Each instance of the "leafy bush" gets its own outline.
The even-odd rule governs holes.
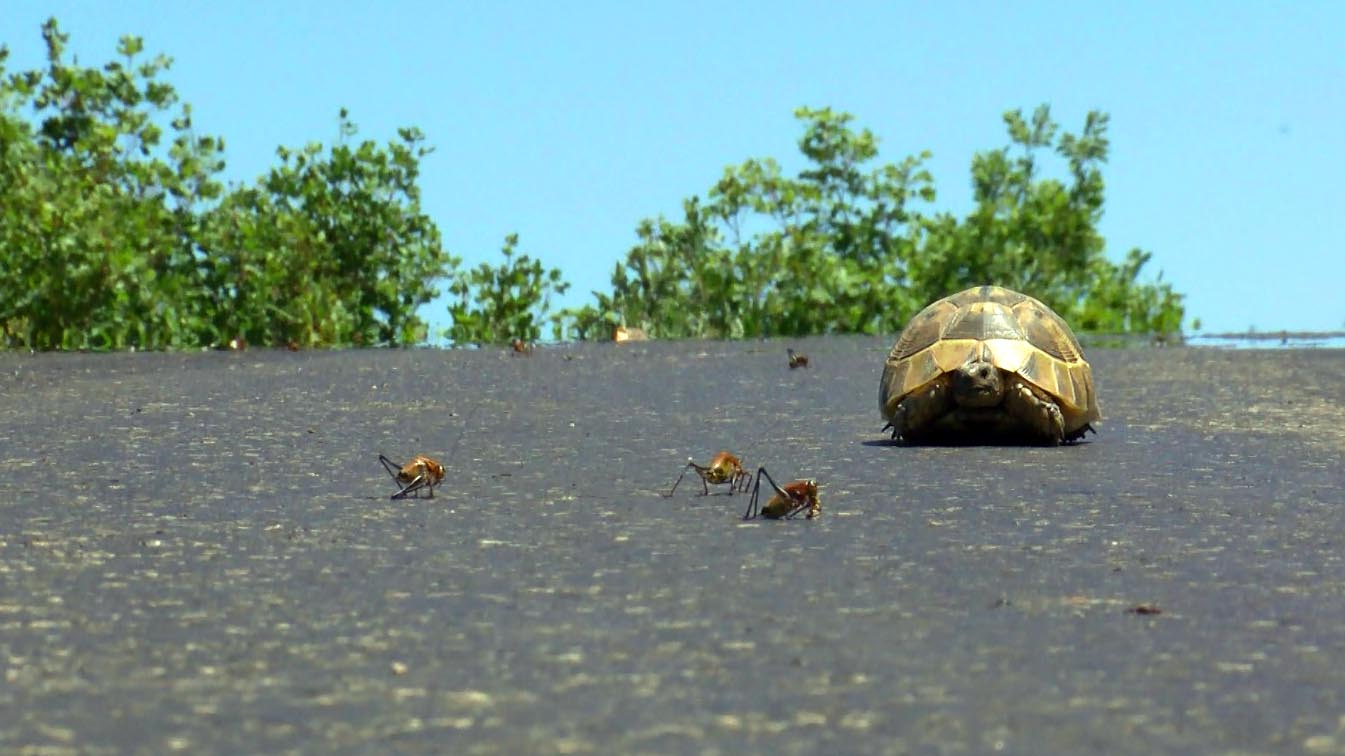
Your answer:
[[[518,338],[531,344],[541,336],[541,323],[548,318],[551,295],[563,295],[570,285],[562,280],[559,269],[544,270],[541,262],[526,255],[514,257],[518,242],[516,233],[506,237],[502,252],[505,261],[497,267],[484,262],[464,276],[458,277],[449,287],[449,292],[458,299],[448,308],[454,322],[445,334],[456,344],[503,344]],[[554,339],[560,339],[560,323],[552,317]]]
[[[458,276],[459,260],[445,252],[438,227],[420,208],[419,162],[431,152],[419,130],[407,127],[386,145],[352,141],[358,130],[342,109],[337,144],[278,149],[279,164],[249,186],[223,187],[224,140],[195,131],[191,109],[161,77],[172,63],[166,56],[145,60],[140,38],[122,37],[116,60],[94,69],[65,62],[66,37],[52,18],[42,28],[49,64],[41,70],[6,72],[7,51],[0,46],[0,347],[60,349],[176,348],[221,345],[237,338],[256,345],[391,345],[425,341],[428,326],[415,314],[447,279],[453,324],[446,334],[458,344],[537,340],[548,321],[554,338],[609,339],[614,325],[634,326],[660,338],[728,338],[829,333],[892,333],[927,302],[973,284],[999,283],[1042,298],[1081,330],[1167,334],[1181,329],[1183,298],[1161,279],[1140,280],[1151,253],[1132,249],[1119,264],[1108,260],[1097,227],[1103,209],[1107,116],[1093,111],[1078,134],[1062,133],[1046,108],[1005,114],[1010,145],[976,155],[971,163],[976,206],[965,218],[920,211],[936,198],[924,154],[880,165],[877,137],[832,109],[799,109],[805,170],[787,177],[774,159],[752,159],[728,168],[704,196],[685,200],[681,220],[645,219],[637,225],[637,243],[613,269],[610,292],[595,292],[595,303],[551,315],[551,297],[568,291],[560,272],[516,251],[517,236],[506,237],[501,266],[485,264]],[[1059,179],[1041,166],[1052,152],[1064,163]]]
[[[179,105],[175,89],[157,79],[172,63],[166,56],[140,63],[141,39],[123,36],[117,50],[123,59],[96,69],[68,65],[63,58],[67,39],[53,19],[42,26],[50,63],[46,69],[5,74],[6,50],[0,49],[0,343],[9,348],[56,349],[166,348],[220,345],[238,336],[253,344],[397,344],[425,340],[426,326],[415,310],[435,295],[437,280],[450,275],[459,262],[444,252],[437,227],[419,208],[419,161],[429,152],[418,129],[405,129],[385,148],[365,140],[355,148],[346,143],[357,131],[343,110],[340,119],[341,142],[326,152],[318,143],[299,150],[279,149],[280,164],[251,187],[236,187],[226,193],[217,178],[223,167],[224,140],[195,133],[188,104]],[[164,119],[172,139],[165,145]]]
[[[788,178],[773,159],[753,159],[728,169],[703,200],[696,196],[683,202],[683,221],[645,220],[637,228],[639,242],[613,270],[611,293],[595,292],[596,305],[566,312],[575,337],[602,337],[598,324],[630,324],[662,338],[763,336],[897,331],[925,303],[972,285],[998,283],[1039,297],[1082,330],[1165,333],[1179,330],[1183,317],[1182,297],[1161,281],[1142,283],[1138,276],[1151,255],[1134,249],[1120,265],[1107,260],[1098,227],[1105,193],[1100,167],[1107,157],[1106,114],[1089,112],[1081,134],[1060,134],[1045,105],[1026,120],[1019,110],[1004,115],[1012,146],[976,155],[972,164],[976,206],[964,220],[945,213],[924,215],[910,205],[935,201],[933,178],[923,166],[927,153],[874,167],[878,141],[869,130],[853,131],[851,115],[807,107],[795,113],[805,126],[799,145],[808,167]],[[1044,150],[1054,150],[1068,166],[1068,181],[1042,176],[1039,164]]]
[[[68,39],[52,20],[42,27],[50,65],[45,70],[5,73],[6,50],[0,49],[0,251],[5,265],[0,280],[0,336],[5,346],[41,349],[159,347],[196,341],[208,327],[202,315],[201,278],[192,241],[199,228],[194,208],[219,196],[222,187],[212,178],[222,166],[222,141],[193,133],[190,108],[183,104],[170,122],[171,142],[165,149],[157,116],[177,104],[176,91],[155,79],[171,62],[164,57],[137,64],[142,45],[138,38],[122,37],[117,51],[125,60],[110,62],[100,70],[68,66],[62,57]],[[31,112],[36,129],[22,116]]]
[[[928,220],[925,245],[911,261],[912,278],[924,284],[923,296],[929,300],[980,282],[996,283],[1028,293],[1046,302],[1080,331],[1166,334],[1179,331],[1184,314],[1181,298],[1160,276],[1152,283],[1141,283],[1139,274],[1152,255],[1133,248],[1119,265],[1105,257],[1105,242],[1096,229],[1104,206],[1104,183],[1101,172],[1109,146],[1105,135],[1108,116],[1090,111],[1080,134],[1059,134],[1046,106],[1040,106],[1027,121],[1019,110],[1004,115],[1012,146],[979,154],[972,161],[975,208],[961,222],[943,213]],[[1054,150],[1068,165],[1068,183],[1041,175],[1042,151]]]
[[[430,152],[417,129],[401,129],[399,139],[382,148],[367,140],[352,148],[346,141],[358,132],[343,109],[340,114],[341,141],[327,152],[316,142],[301,149],[278,149],[281,164],[259,180],[255,188],[235,190],[206,216],[201,261],[212,298],[213,323],[216,333],[241,336],[256,344],[402,344],[426,340],[426,324],[415,314],[417,307],[436,296],[436,281],[449,275],[460,261],[444,252],[438,227],[419,208],[418,172],[420,159]]]

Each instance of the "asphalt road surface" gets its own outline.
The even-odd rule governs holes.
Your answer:
[[[110,752],[741,753],[1345,753],[1345,472],[1345,352],[1334,350],[1232,351],[1183,348],[1091,351],[1105,422],[1087,442],[1061,448],[896,446],[881,433],[876,388],[889,339],[831,338],[767,343],[659,343],[542,348],[529,358],[489,349],[0,356],[0,752]],[[690,455],[702,461],[727,448],[781,480],[813,476],[823,486],[820,519],[742,522],[745,495],[700,495],[698,480],[662,497]],[[378,453],[400,461],[422,452],[445,462],[449,477],[432,498],[395,501]],[[807,352],[811,368],[788,370],[785,346]]]

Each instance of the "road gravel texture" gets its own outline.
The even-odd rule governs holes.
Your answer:
[[[779,342],[682,342],[540,348],[528,358],[493,349],[0,356],[0,751],[24,753],[734,753],[1345,753],[1345,536],[1341,508],[1345,438],[1345,352],[1334,350],[1097,349],[1090,351],[1105,419],[1097,435],[1071,447],[900,447],[881,434],[877,383],[890,338],[826,338]],[[741,521],[746,495],[700,495],[699,482],[662,497],[690,455],[702,461],[727,448],[779,479],[817,478],[824,508],[819,520]],[[423,453],[444,461],[449,475],[434,497],[399,501],[377,454],[401,460]],[[809,369],[788,370],[786,345],[809,354]]]

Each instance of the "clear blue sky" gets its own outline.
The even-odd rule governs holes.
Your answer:
[[[423,163],[423,205],[443,231],[446,246],[468,264],[496,260],[504,235],[519,232],[522,251],[563,270],[573,288],[562,304],[588,302],[590,290],[607,290],[612,267],[634,242],[637,221],[662,214],[679,219],[682,198],[707,191],[726,165],[769,155],[796,169],[797,105],[828,106],[851,113],[880,137],[884,162],[929,149],[941,208],[963,213],[970,203],[969,164],[973,153],[1005,144],[1002,111],[1048,103],[1063,127],[1076,132],[1090,108],[1111,113],[1111,150],[1103,231],[1113,260],[1135,246],[1154,253],[1149,269],[1188,294],[1188,318],[1201,318],[1204,330],[1345,329],[1345,2],[1046,3],[542,2],[82,2],[9,0],[0,38],[11,49],[10,71],[42,64],[41,22],[57,17],[82,65],[100,65],[114,57],[116,38],[127,33],[143,37],[149,54],[166,53],[176,60],[166,78],[193,107],[198,130],[226,138],[229,181],[250,182],[276,162],[275,147],[334,140],[338,109],[347,106],[363,137],[386,143],[400,126],[418,125],[438,150]],[[424,313],[440,326],[448,319],[442,300]]]

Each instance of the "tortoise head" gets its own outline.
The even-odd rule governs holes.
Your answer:
[[[1000,371],[995,365],[988,346],[982,344],[981,349],[955,370],[951,372],[952,393],[955,400],[960,406],[971,408],[981,408],[997,406],[1004,400],[1006,385]]]

